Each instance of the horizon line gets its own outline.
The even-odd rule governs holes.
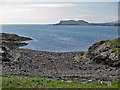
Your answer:
[[[50,24],[46,24],[38,23],[0,23],[0,25],[4,24],[2,25],[7,24],[35,24],[44,25],[48,25]]]
[[[55,22],[57,23],[0,23],[0,25],[3,24],[27,24],[25,25],[29,24],[33,24],[44,25],[48,25],[57,24],[59,22]],[[106,23],[118,21],[120,20],[116,20],[107,22],[89,22],[86,20],[83,21],[87,21],[89,23]],[[65,20],[67,19],[63,20],[58,21],[60,22],[61,21],[66,21],[73,20],[78,21],[80,20],[73,19]]]

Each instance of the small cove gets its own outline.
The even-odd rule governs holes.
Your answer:
[[[28,42],[28,45],[21,48],[25,48],[35,50],[46,51],[59,52],[63,52],[80,51],[87,51],[88,47],[99,41],[105,40],[109,40],[114,39],[118,37],[118,27],[112,26],[87,26],[63,25],[2,25],[2,32],[5,33],[12,33],[27,37],[34,39],[34,40],[29,41],[25,41]]]

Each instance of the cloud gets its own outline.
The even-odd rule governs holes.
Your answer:
[[[0,2],[119,2],[119,0],[0,0]]]
[[[97,3],[54,3],[42,3],[38,2],[30,3],[31,2],[27,3],[25,2],[23,3],[9,3],[1,4],[0,7],[0,18],[2,21],[0,20],[0,23],[36,23],[47,24],[51,24],[59,22],[61,20],[66,20],[73,19],[77,20],[82,19],[91,22],[103,22],[114,21],[114,18],[115,20],[117,16],[116,13],[116,9],[113,8],[114,7],[116,8],[116,4],[112,3],[112,7],[110,3],[101,6],[101,4]],[[107,6],[107,10],[106,8]]]
[[[18,11],[18,13],[22,12],[31,11],[31,9],[26,9],[22,8],[20,9],[14,8],[16,9],[9,9],[5,11],[2,12],[9,12],[13,13],[13,12],[17,13]]]
[[[39,4],[35,4],[25,5],[28,7],[69,7],[76,6],[76,4],[68,3],[61,3],[49,4],[45,4],[41,3]]]

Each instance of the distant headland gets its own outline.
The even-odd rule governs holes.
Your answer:
[[[53,25],[83,25],[81,26],[88,25],[92,25],[105,26],[120,26],[120,25],[119,21],[115,23],[111,22],[107,23],[90,23],[86,21],[82,20],[62,20],[58,23]]]
[[[74,20],[63,20],[61,21],[57,24],[55,25],[90,25],[87,21],[81,20],[76,21]]]

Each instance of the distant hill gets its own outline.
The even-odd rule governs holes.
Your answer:
[[[92,25],[96,26],[94,25],[99,26],[120,26],[120,21],[117,21],[105,23],[90,23],[86,21],[82,20],[77,20],[79,21],[73,20],[63,20],[58,23],[54,25]]]
[[[113,22],[101,23],[89,23],[92,25],[105,26],[120,26],[120,21],[113,21]]]
[[[81,20],[76,21],[74,20],[64,20],[62,21],[61,21],[57,24],[55,25],[90,25],[87,21]]]
[[[114,23],[115,24],[120,23],[120,21],[114,21],[112,22],[106,22],[109,23]]]
[[[109,25],[120,26],[120,21],[115,21],[106,23],[105,24]]]

